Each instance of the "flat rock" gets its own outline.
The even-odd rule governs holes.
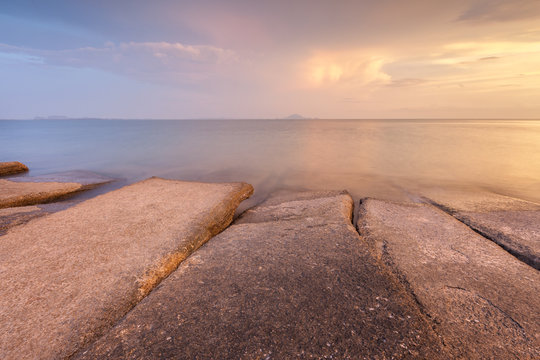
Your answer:
[[[48,175],[17,177],[5,179],[0,179],[0,208],[23,206],[49,202],[67,197],[81,191],[91,189],[99,185],[113,181],[114,179],[90,172],[84,171],[72,171]]]
[[[9,228],[26,223],[27,222],[34,218],[42,216],[46,214],[42,209],[37,206],[23,206],[25,207],[20,207],[0,209],[0,236],[5,234]]]
[[[28,171],[28,167],[25,165],[19,162],[13,161],[15,162],[0,162],[0,176],[11,175],[26,172]]]
[[[360,233],[364,235],[372,248],[373,253],[390,267],[415,297],[449,348],[453,358],[482,359],[540,359],[540,273],[517,259],[491,241],[486,239],[444,212],[428,204],[397,204],[374,200],[364,200],[361,205],[358,225]]]
[[[231,222],[237,205],[252,193],[253,187],[243,183],[221,184],[193,183],[152,178],[88,200],[66,210],[32,220],[25,225],[14,227],[0,238],[0,359],[55,359],[68,357],[103,333],[144,297],[188,255]]]
[[[521,260],[540,271],[540,204],[484,191],[442,190],[431,190],[427,191],[424,195],[427,201],[441,208],[486,237],[493,241]]]
[[[431,188],[422,191],[422,195],[427,199],[447,209],[444,210],[451,212],[485,212],[505,211],[509,210],[516,211],[536,211],[540,210],[540,204],[494,193],[477,189],[468,190],[460,189],[445,189]]]
[[[445,358],[439,340],[406,291],[371,255],[351,223],[353,201],[347,193],[303,193],[277,196],[247,212],[233,225],[210,241],[184,262],[107,334],[75,357],[85,359],[283,359],[298,358],[375,359],[413,357],[436,359]]]
[[[348,219],[351,215],[351,210],[348,206],[344,206],[340,201],[336,201],[336,197],[340,198],[343,194],[347,199],[351,197],[346,192],[340,191],[310,192],[311,191],[294,193],[286,192],[279,192],[266,200],[259,206],[253,208],[246,211],[236,220],[235,224],[265,222],[276,221],[299,220],[311,221],[315,218],[323,219],[327,222],[343,222],[343,218]]]
[[[35,205],[0,209],[0,236],[5,234],[12,227],[24,224],[35,218],[66,209],[76,204],[81,201],[63,201],[63,202]]]

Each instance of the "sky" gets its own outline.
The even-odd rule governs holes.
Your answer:
[[[176,119],[187,118],[282,118],[294,113],[321,118],[540,118],[540,1],[536,0],[286,0],[202,0],[194,1],[98,0],[60,1],[0,0],[0,119],[25,119],[43,116]]]

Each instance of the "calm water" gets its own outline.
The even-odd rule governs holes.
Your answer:
[[[485,120],[480,121],[374,120],[347,120],[249,121],[245,120],[201,121],[104,121],[97,120],[56,121],[0,121],[0,161],[18,160],[27,164],[33,175],[76,169],[90,170],[125,179],[124,184],[152,176],[199,181],[245,181],[255,185],[257,200],[277,189],[348,189],[354,197],[371,196],[395,199],[404,198],[403,190],[425,185],[450,184],[464,186],[477,186],[536,201],[540,201],[540,121],[507,121]]]

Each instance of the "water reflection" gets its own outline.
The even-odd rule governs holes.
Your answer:
[[[244,181],[252,183],[256,189],[256,200],[277,189],[347,189],[357,198],[365,196],[402,200],[404,196],[403,188],[439,184],[456,184],[462,186],[478,186],[540,202],[540,121],[440,121],[368,120],[258,121],[105,121],[80,120],[76,121],[0,121],[0,161],[18,160],[28,164],[34,174],[77,169],[91,170],[126,179],[132,182],[151,176],[203,181]]]

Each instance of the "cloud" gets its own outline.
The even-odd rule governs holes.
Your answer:
[[[40,57],[36,56],[28,55],[23,53],[13,52],[0,52],[0,61],[10,64],[15,63],[39,64],[44,64],[44,59]],[[1,50],[1,45],[0,48]]]
[[[471,66],[475,64],[501,63],[506,62],[507,64],[519,62],[519,58],[538,58],[540,55],[540,41],[534,41],[469,41],[467,42],[458,42],[446,44],[438,47],[436,51],[431,54],[417,57],[416,61],[425,66],[432,65],[438,65],[456,67]]]
[[[392,78],[381,69],[390,60],[381,56],[369,55],[360,51],[343,51],[345,52],[324,53],[320,53],[311,57],[305,61],[303,67],[308,84],[317,87],[335,84],[363,85],[374,84],[383,84],[389,82]]]
[[[514,0],[510,1],[506,0],[483,0],[475,3],[459,16],[458,21],[495,22],[513,21],[517,20],[530,19],[540,17],[540,2],[537,0]]]
[[[180,43],[158,42],[128,42],[117,44],[109,42],[102,47],[85,47],[63,50],[45,50],[17,47],[4,44],[0,44],[0,53],[5,57],[9,56],[14,59],[19,58],[23,61],[29,62],[27,59],[41,59],[33,62],[48,65],[99,69],[141,78],[150,78],[154,80],[167,80],[171,77],[181,80],[198,80],[216,73],[216,68],[228,66],[237,62],[238,58],[234,51],[217,47],[205,45],[185,45]]]
[[[424,79],[418,78],[403,78],[401,79],[391,80],[393,81],[386,85],[388,86],[395,87],[404,87],[415,86],[424,84],[428,82],[429,81]]]
[[[488,57],[483,57],[477,60],[482,61],[488,61],[500,59],[502,57],[494,56],[486,56]]]

